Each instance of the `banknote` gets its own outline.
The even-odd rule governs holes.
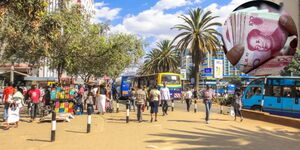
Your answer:
[[[249,72],[248,74],[251,75],[262,76],[275,75],[279,75],[282,69],[288,65],[289,63],[293,58],[293,56],[277,56],[269,60],[263,64]]]
[[[279,19],[280,15],[275,13],[254,13],[246,13],[245,23],[245,27],[243,33],[245,34],[243,37],[244,53],[238,63],[236,67],[241,71],[246,73],[253,69],[257,67],[273,56],[277,55],[283,47],[286,41],[287,37],[287,33],[279,24]]]

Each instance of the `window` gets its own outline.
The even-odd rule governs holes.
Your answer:
[[[294,97],[294,95],[292,91],[292,87],[290,86],[291,87],[286,86],[284,88],[283,86],[282,97]]]
[[[179,76],[173,75],[163,75],[162,78],[162,83],[171,84],[180,84],[180,81]]]
[[[252,87],[247,91],[246,98],[248,99],[255,95],[257,96],[262,95],[262,91],[260,87]]]

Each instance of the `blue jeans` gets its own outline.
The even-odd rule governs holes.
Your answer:
[[[31,119],[35,119],[37,115],[38,107],[38,103],[32,103],[31,108]]]
[[[3,116],[3,120],[6,120],[8,115],[8,113],[9,103],[4,102]]]
[[[209,120],[209,116],[212,103],[213,102],[209,99],[205,99],[204,102],[206,110],[206,116],[205,120],[208,121]]]
[[[170,100],[162,100],[162,108],[163,114],[167,114],[168,108],[168,101]]]

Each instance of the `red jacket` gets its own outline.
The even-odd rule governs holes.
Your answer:
[[[4,97],[5,99],[4,98],[5,102],[8,102],[9,95],[12,95],[13,93],[14,88],[11,86],[9,86],[5,88],[3,92]]]

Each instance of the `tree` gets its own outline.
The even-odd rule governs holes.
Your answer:
[[[198,92],[199,86],[199,66],[204,60],[206,54],[209,53],[214,55],[218,49],[220,43],[217,37],[221,35],[213,28],[222,25],[218,22],[212,22],[219,16],[212,16],[210,11],[205,12],[205,14],[201,8],[197,8],[189,11],[189,16],[181,15],[180,17],[184,22],[184,24],[177,24],[172,28],[181,31],[174,39],[173,41],[179,40],[177,44],[178,49],[180,49],[182,53],[187,49],[189,49],[192,55],[192,60],[195,66],[195,72],[194,76],[195,80],[194,87]]]
[[[180,62],[180,58],[178,54],[179,54],[177,50],[173,44],[170,40],[164,40],[156,44],[157,46],[157,48],[153,49],[151,52],[146,55],[146,59],[140,71],[141,71],[141,74],[147,74],[163,72],[176,72]]]
[[[64,7],[61,8],[60,11],[47,15],[42,23],[41,30],[41,35],[43,36],[43,40],[46,46],[45,52],[45,56],[49,61],[48,65],[51,67],[49,68],[57,70],[58,76],[58,81],[60,81],[63,72],[67,70],[65,69],[72,66],[72,59],[79,56],[85,50],[81,48],[83,47],[78,46],[78,42],[80,43],[81,36],[85,29],[84,22],[88,22],[88,17],[83,15],[83,13],[81,13],[82,9],[80,5],[74,5],[68,9]]]
[[[296,51],[296,55],[295,53],[294,57],[287,67],[285,67],[283,71],[282,70],[281,75],[283,75],[287,76],[291,75],[292,72],[293,74],[294,75],[299,76],[300,74],[300,49],[297,49]]]

